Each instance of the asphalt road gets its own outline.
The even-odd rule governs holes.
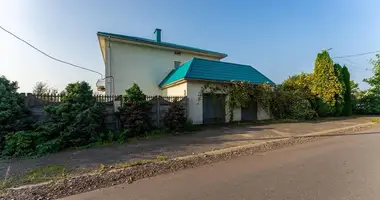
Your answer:
[[[124,200],[128,199],[135,200],[220,200],[224,199],[229,200],[304,200],[380,200],[380,127],[365,131],[359,135],[335,136],[309,143],[256,155],[242,157],[202,167],[184,170],[171,174],[163,175],[148,179],[137,181],[132,184],[127,184],[86,193],[66,198],[66,200]]]

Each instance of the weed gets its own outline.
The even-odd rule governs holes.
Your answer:
[[[137,138],[136,137],[132,137],[127,139],[128,143],[133,143],[137,142]]]
[[[380,118],[373,118],[372,117],[371,122],[378,123],[380,122]]]
[[[165,156],[161,155],[159,157],[158,155],[156,159],[158,162],[162,162],[167,160],[167,158]]]
[[[36,169],[28,171],[27,173],[22,176],[16,177],[17,176],[11,177],[0,182],[0,191],[7,189],[5,188],[13,187],[26,184],[32,184],[55,180],[67,177],[66,170],[64,166],[62,165],[53,165],[45,167]]]
[[[164,136],[168,135],[168,134],[165,130],[161,129],[156,129],[158,130],[154,130],[146,134],[145,138],[148,139],[158,139]]]

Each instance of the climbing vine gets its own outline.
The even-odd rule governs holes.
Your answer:
[[[237,81],[233,81],[229,84],[217,85],[211,84],[207,84],[202,87],[198,95],[198,101],[202,101],[202,96],[206,93],[214,98],[216,98],[219,94],[223,94],[227,95],[226,102],[228,106],[229,121],[231,122],[233,120],[234,112],[233,112],[235,108],[243,108],[248,107],[251,102],[256,102],[260,104],[265,107],[268,107],[272,98],[271,91],[273,91],[273,86],[266,84],[255,84],[248,82]]]

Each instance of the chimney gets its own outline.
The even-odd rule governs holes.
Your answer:
[[[161,29],[156,28],[154,33],[156,38],[157,43],[158,42],[161,42]]]

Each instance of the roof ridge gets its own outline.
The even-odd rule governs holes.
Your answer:
[[[187,78],[187,76],[191,70],[192,69],[192,65],[194,61],[195,58],[194,57],[192,58],[183,64],[190,62],[189,65],[190,65],[184,77],[185,78]]]

